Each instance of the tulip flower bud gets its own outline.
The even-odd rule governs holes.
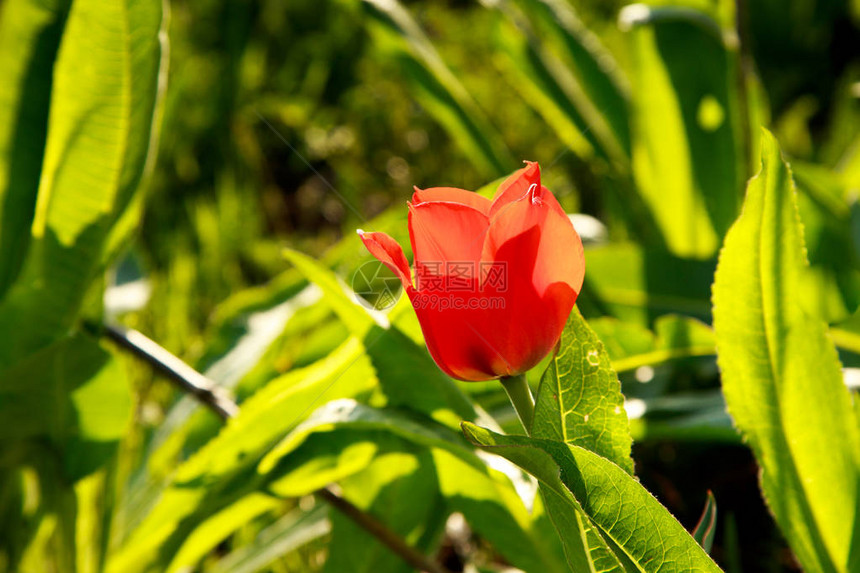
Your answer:
[[[517,375],[533,367],[555,347],[582,286],[585,267],[582,243],[572,224],[550,191],[541,185],[539,164],[528,162],[500,185],[492,201],[470,191],[453,188],[416,189],[409,206],[409,230],[414,258],[415,282],[413,286],[409,264],[399,244],[387,234],[358,232],[369,251],[399,277],[418,317],[430,353],[442,371],[460,380],[477,381]]]

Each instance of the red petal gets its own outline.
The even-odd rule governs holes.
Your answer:
[[[451,377],[467,381],[487,380],[514,373],[513,369],[487,339],[486,332],[493,329],[496,320],[495,311],[490,309],[469,308],[470,301],[479,301],[485,297],[474,289],[466,292],[451,292],[444,289],[434,291],[414,292],[409,295],[417,314],[429,352],[439,367]]]
[[[489,223],[486,214],[466,204],[433,201],[409,205],[409,229],[417,275],[426,272],[437,275],[443,273],[447,262],[470,262],[475,265],[479,261],[485,236]]]
[[[502,311],[497,313],[494,326],[486,330],[485,337],[515,370],[522,371],[532,367],[544,357],[556,344],[582,285],[584,274],[584,256],[581,242],[569,219],[548,190],[534,189],[519,200],[513,202],[492,219],[483,250],[482,262],[503,265],[507,272],[507,281],[503,290],[485,284],[484,296],[503,296],[508,303]]]
[[[447,202],[463,204],[474,208],[488,215],[491,204],[490,200],[474,192],[452,187],[439,187],[424,189],[420,189],[415,186],[411,204],[415,205],[426,202]]]
[[[390,269],[395,275],[399,277],[404,288],[408,291],[413,290],[411,281],[410,268],[407,260],[399,243],[387,234],[380,232],[365,232],[358,230],[357,232],[365,246],[371,254]]]
[[[501,209],[523,197],[530,187],[534,184],[540,187],[540,169],[538,163],[526,161],[527,166],[517,171],[510,176],[500,185],[495,194],[490,210],[489,214],[491,218],[497,214]]]

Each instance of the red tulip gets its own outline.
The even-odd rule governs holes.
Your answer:
[[[574,227],[550,191],[541,185],[539,164],[526,161],[527,165],[501,183],[492,202],[475,193],[455,188],[416,189],[409,207],[409,229],[415,265],[416,285],[412,284],[409,264],[399,244],[385,233],[358,232],[368,250],[400,278],[417,314],[429,351],[439,367],[451,377],[472,382],[520,374],[534,366],[556,346],[584,279],[584,256],[581,241]]]

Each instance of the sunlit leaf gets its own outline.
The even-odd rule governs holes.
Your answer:
[[[439,490],[452,510],[460,511],[472,526],[496,546],[497,550],[512,563],[526,570],[559,571],[561,566],[551,552],[552,542],[537,537],[522,500],[506,477],[496,470],[490,469],[460,437],[444,427],[422,424],[420,419],[408,416],[396,410],[369,408],[348,399],[327,404],[318,410],[303,424],[281,442],[261,463],[259,469],[262,473],[273,472],[281,475],[270,487],[282,494],[299,495],[306,492],[305,488],[324,483],[327,478],[317,479],[317,473],[336,467],[344,467],[351,463],[368,464],[367,452],[361,451],[346,456],[346,446],[353,447],[356,439],[374,437],[374,441],[367,444],[387,444],[392,437],[432,450]],[[306,451],[307,445],[315,436],[321,439],[314,448],[328,444],[332,452],[344,452],[342,456],[314,467]]]
[[[582,448],[553,441],[522,436],[503,436],[464,421],[463,430],[469,439],[483,448],[509,459],[533,475],[566,504],[585,513],[596,526],[601,536],[622,552],[618,557],[635,565],[643,572],[660,572],[721,571],[698,544],[654,497],[643,488],[639,482],[622,469],[603,457]]]
[[[289,513],[259,533],[254,541],[237,549],[220,559],[212,569],[214,573],[256,573],[280,557],[328,533],[331,528],[326,504],[319,504],[307,513],[297,509]]]
[[[20,273],[0,304],[0,364],[6,364],[55,340],[72,325],[88,290],[107,260],[120,248],[136,225],[140,212],[140,185],[152,163],[160,97],[164,87],[162,69],[162,4],[160,0],[143,2],[75,0],[65,22],[62,41],[54,61],[50,56],[52,29],[47,30],[36,67],[53,65],[49,116],[35,208],[28,211],[29,198],[12,196],[32,193],[32,181],[20,181],[20,186],[3,191],[9,204],[18,206],[8,216],[22,219],[17,232],[30,228],[32,236]],[[30,153],[44,128],[44,118],[29,115],[21,118],[20,130],[34,129],[32,137],[20,141]],[[47,96],[36,81],[31,106]],[[14,10],[35,10],[15,1]]]
[[[762,132],[762,170],[749,182],[743,214],[731,229],[721,253],[714,288],[714,322],[723,388],[731,415],[755,453],[762,470],[761,485],[765,499],[797,557],[806,569],[818,571],[848,571],[857,555],[858,476],[860,472],[860,435],[833,345],[820,321],[807,317],[797,296],[806,262],[802,227],[799,223],[792,175],[772,135]]]
[[[252,519],[268,511],[276,510],[280,502],[272,496],[256,493],[251,493],[232,504],[198,526],[185,541],[182,547],[166,569],[168,572],[179,571],[192,566],[214,548],[231,533]]]
[[[621,13],[621,26],[630,31],[633,93],[633,171],[638,188],[658,223],[671,251],[679,255],[703,258],[713,255],[739,210],[745,162],[743,136],[739,128],[739,111],[735,88],[736,54],[725,46],[719,26],[705,15],[694,10],[654,7],[636,4]]]
[[[378,456],[361,472],[340,482],[343,496],[399,534],[411,546],[423,553],[430,553],[434,551],[445,524],[445,517],[430,454],[427,450],[404,442],[401,451],[390,451]],[[329,545],[329,555],[324,570],[333,573],[348,571],[359,573],[408,573],[414,569],[383,545],[378,540],[347,517],[335,512],[332,517],[332,539]]]
[[[567,444],[580,446],[608,459],[633,474],[633,463],[630,456],[631,439],[619,381],[603,345],[579,313],[578,309],[574,308],[559,342],[558,351],[543,374],[536,401],[535,416],[531,432],[532,437],[559,441]]]
[[[630,456],[631,440],[619,382],[602,344],[580,315],[578,309],[574,308],[560,340],[557,352],[544,372],[537,395],[534,421],[530,433],[533,437],[582,446],[616,463],[632,475],[633,467]],[[578,507],[568,504],[546,485],[541,483],[541,490],[549,513],[564,545],[570,566],[575,570],[587,567],[593,570],[609,571],[624,570],[605,540],[594,529],[588,518]]]
[[[31,239],[30,228],[35,208],[42,158],[46,137],[53,76],[53,69],[70,1],[37,2],[30,0],[9,0],[0,7],[0,68],[4,70],[4,80],[0,89],[0,165],[0,253],[0,300],[17,276]]]
[[[577,304],[586,317],[608,315],[648,327],[659,315],[671,313],[691,316],[710,323],[710,291],[715,265],[715,261],[680,258],[662,250],[625,243],[618,243],[586,249],[587,270],[584,287]]]

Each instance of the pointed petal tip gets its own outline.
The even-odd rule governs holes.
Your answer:
[[[358,236],[362,237],[365,233],[365,231],[361,229],[356,229],[356,232]]]

